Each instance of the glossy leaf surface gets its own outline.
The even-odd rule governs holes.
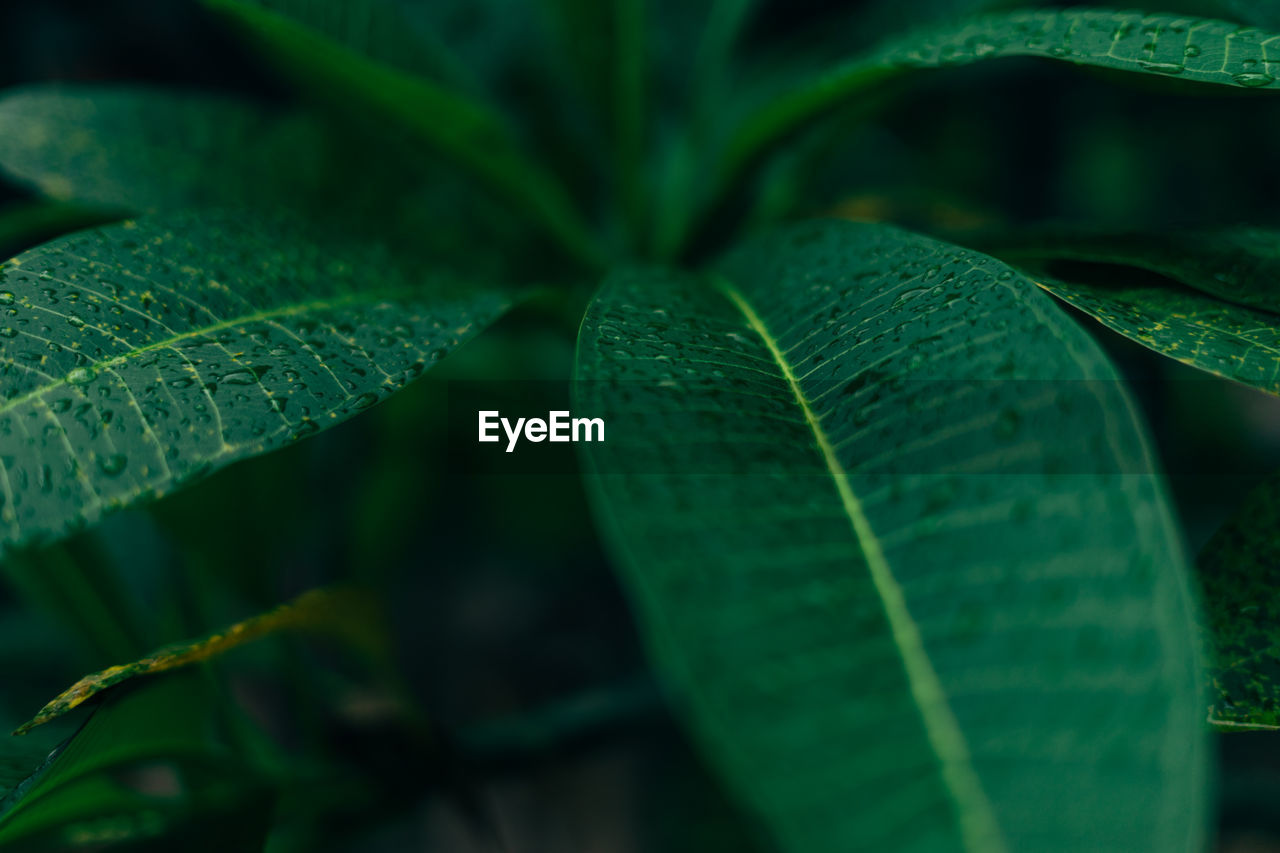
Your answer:
[[[363,243],[343,243],[340,235],[320,236],[281,220],[245,221],[240,215],[201,213],[127,223],[63,237],[9,261],[0,277],[0,444],[1,548],[60,536],[114,509],[161,496],[180,484],[234,461],[272,449],[342,421],[410,381],[501,313],[509,301],[503,294],[441,280],[428,269],[406,265]]]
[[[911,850],[1199,850],[1203,828],[1204,734],[1184,563],[1161,484],[1152,474],[1143,432],[1111,367],[1087,335],[1030,282],[991,258],[887,227],[830,222],[804,225],[737,251],[710,280],[654,269],[615,275],[595,298],[579,337],[576,415],[604,417],[611,433],[588,449],[598,513],[629,583],[658,664],[713,762],[767,822],[785,851]]]
[[[1060,281],[1043,275],[1035,278],[1048,291],[1122,335],[1154,351],[1201,370],[1275,394],[1280,394],[1280,316],[1235,305],[1188,289],[1152,284],[1118,285]]]

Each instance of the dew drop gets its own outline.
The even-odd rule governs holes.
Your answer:
[[[77,367],[70,371],[65,380],[70,384],[81,385],[91,382],[96,377],[96,373],[92,369],[81,367]]]
[[[1274,76],[1263,72],[1242,72],[1234,75],[1232,78],[1238,85],[1249,88],[1258,88],[1267,86],[1276,81]]]
[[[127,457],[123,454],[118,453],[98,458],[98,468],[104,475],[111,476],[116,476],[123,472],[127,466]]]
[[[1183,65],[1178,63],[1164,62],[1150,62],[1144,61],[1139,63],[1140,67],[1144,70],[1149,72],[1170,75],[1175,75],[1180,74],[1186,69]]]
[[[0,337],[9,338],[13,338],[18,334],[17,330],[11,327],[7,327],[3,328],[0,328]]]
[[[374,405],[378,400],[378,395],[374,393],[368,392],[357,396],[350,405],[350,409],[361,410],[366,409]]]
[[[248,385],[255,384],[257,380],[253,372],[248,370],[230,372],[222,376],[220,381],[224,384],[237,385]]]
[[[0,291],[0,305],[12,305],[16,300],[15,294],[10,291]]]

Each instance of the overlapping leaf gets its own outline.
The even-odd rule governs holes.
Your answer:
[[[502,312],[509,298],[492,290],[458,285],[362,243],[351,243],[280,220],[246,220],[242,214],[201,213],[142,220],[71,235],[21,255],[0,272],[0,548],[61,535],[116,508],[163,495],[185,481],[340,422],[403,386]]]
[[[715,764],[763,816],[787,851],[1071,849],[1198,850],[1203,830],[1204,756],[1184,564],[1161,485],[1152,474],[1143,434],[1116,376],[1096,346],[1030,282],[989,258],[887,227],[816,222],[742,249],[711,279],[653,270],[617,275],[598,294],[579,337],[577,414],[606,419],[607,442],[589,446],[596,506],[636,600],[657,661]]]
[[[403,0],[240,0],[241,5],[260,7],[301,23],[330,39],[365,57],[409,73],[432,77],[441,73],[443,60],[433,52],[432,40],[415,26]],[[207,3],[214,9],[220,8],[217,0]]]
[[[111,694],[74,736],[45,761],[32,767],[27,777],[0,800],[0,844],[8,851],[98,849],[105,843],[140,842],[162,837],[186,850],[260,849],[267,829],[272,800],[220,734],[212,696],[200,673],[184,673]]]
[[[1210,720],[1233,727],[1280,727],[1280,478],[1273,478],[1249,494],[1233,518],[1219,530],[1202,551],[1197,562],[1204,592],[1209,640],[1215,659],[1211,672],[1213,693]]]
[[[1280,395],[1280,318],[1273,314],[1237,306],[1190,290],[1156,284],[1114,285],[1068,282],[1037,275],[1037,281],[1047,290],[1122,335],[1154,351],[1201,370]]]
[[[205,4],[230,21],[244,38],[301,89],[311,92],[341,112],[383,127],[390,136],[402,136],[432,149],[463,168],[499,194],[536,225],[543,228],[579,260],[595,261],[595,248],[587,229],[560,183],[529,156],[501,114],[486,103],[449,86],[403,72],[362,55],[309,25],[307,18],[297,19],[265,4],[244,0],[204,0]]]
[[[1158,233],[1110,233],[1063,230],[1036,230],[978,240],[980,244],[990,242],[989,252],[1007,260],[1072,261],[1130,266],[1166,277],[1210,296],[1262,311],[1280,314],[1280,232],[1267,228],[1235,227]]]
[[[1004,13],[918,31],[894,41],[768,104],[744,126],[724,162],[724,173],[731,176],[799,126],[839,104],[867,95],[887,78],[917,69],[951,67],[992,59],[1019,56],[1042,57],[1103,68],[1172,77],[1183,80],[1255,89],[1278,90],[1276,64],[1280,59],[1280,35],[1221,21],[1096,9],[1053,9]]]
[[[373,653],[385,653],[385,638],[379,626],[376,610],[368,596],[353,590],[322,589],[311,591],[277,608],[242,621],[200,639],[167,645],[136,661],[116,665],[84,677],[45,705],[36,716],[16,730],[15,734],[24,734],[65,714],[107,689],[138,678],[183,668],[221,655],[230,650],[270,635],[288,631],[331,635],[342,638]]]

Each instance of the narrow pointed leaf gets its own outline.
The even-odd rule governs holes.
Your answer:
[[[1038,274],[1034,277],[1046,290],[1118,333],[1154,351],[1201,370],[1275,394],[1280,394],[1280,317],[1274,314],[1243,307],[1191,290],[1157,284],[1115,285],[1064,281]]]
[[[138,660],[114,666],[84,677],[48,703],[29,721],[18,728],[13,734],[22,735],[67,713],[107,689],[139,677],[175,670],[219,656],[242,645],[282,632],[296,632],[334,635],[372,652],[385,651],[385,643],[372,602],[366,595],[354,590],[320,589],[305,593],[292,601],[197,640],[169,644]]]
[[[515,205],[519,211],[544,228],[579,260],[595,261],[596,250],[590,234],[559,182],[527,155],[502,116],[485,103],[427,79],[405,74],[361,55],[292,18],[246,0],[202,0],[207,6],[227,19],[267,59],[304,90],[311,91],[339,109],[362,116],[431,147],[478,178]]]
[[[213,814],[233,824],[223,829],[206,825],[204,831],[225,844],[246,844],[245,835],[263,842],[271,800],[219,731],[213,698],[202,673],[188,672],[176,677],[140,683],[135,689],[113,692],[77,732],[0,801],[0,843],[6,850],[90,848],[105,841],[123,842],[174,836],[186,825],[201,823],[201,815]],[[210,835],[198,849],[210,849]],[[174,841],[182,850],[198,848]],[[227,846],[217,849],[257,849]]]
[[[1033,284],[991,258],[891,228],[832,222],[808,224],[742,248],[711,278],[646,269],[612,277],[591,306],[579,339],[576,413],[606,420],[606,442],[587,445],[595,503],[661,670],[712,762],[773,829],[782,850],[1200,850],[1204,829],[1205,760],[1202,710],[1184,561],[1161,483],[1152,473],[1142,429],[1115,374],[1095,344]]]
[[[244,0],[245,5],[258,7],[295,21],[364,57],[411,74],[432,77],[449,72],[451,60],[436,53],[439,48],[430,35],[417,25],[404,0]]]
[[[887,79],[919,69],[947,68],[993,59],[1019,56],[1040,57],[1097,67],[1249,89],[1280,90],[1275,67],[1280,60],[1280,35],[1221,21],[1100,9],[1054,9],[1003,13],[909,33],[788,94],[774,100],[746,123],[726,158],[724,172],[731,176],[793,130],[839,104],[866,96]]]
[[[1204,547],[1197,561],[1205,600],[1208,636],[1213,655],[1210,721],[1240,727],[1274,728],[1280,725],[1280,517],[1280,478],[1273,477],[1250,493],[1235,514]]]
[[[510,300],[502,293],[457,283],[368,246],[278,220],[246,220],[242,215],[206,212],[143,220],[70,235],[25,253],[4,266],[0,282],[0,550],[65,534],[115,509],[166,494],[180,484],[240,459],[273,449],[354,416],[410,381],[501,313]]]

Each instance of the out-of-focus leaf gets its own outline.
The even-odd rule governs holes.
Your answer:
[[[51,199],[91,204],[138,213],[172,210],[193,206],[278,205],[283,202],[301,206],[318,201],[317,187],[325,183],[330,157],[323,128],[301,114],[278,115],[265,108],[234,97],[133,86],[125,87],[40,85],[9,91],[0,101],[0,165],[12,176],[31,185]]]
[[[109,560],[93,542],[81,539],[57,544],[45,548],[25,550],[7,556],[0,564],[0,575],[17,590],[24,603],[57,619],[67,634],[77,640],[88,666],[131,657],[147,647],[147,633],[138,611]]]
[[[1205,737],[1185,564],[1162,484],[1153,474],[1143,430],[1112,367],[1086,334],[1028,280],[996,260],[893,228],[833,222],[808,224],[740,249],[709,278],[650,269],[613,276],[596,298],[580,331],[575,414],[603,418],[610,431],[603,444],[587,444],[599,518],[629,584],[659,667],[716,767],[765,818],[786,851],[918,850],[1199,850],[1204,833]]]
[[[408,73],[430,78],[452,73],[453,63],[448,57],[437,54],[438,43],[414,23],[416,18],[403,0],[243,0],[247,4],[274,12],[299,23],[367,58]]]
[[[63,535],[118,508],[154,498],[235,460],[259,454],[341,422],[406,384],[505,311],[509,295],[442,277],[426,266],[284,220],[250,219],[241,214],[204,212],[140,220],[60,238],[11,260],[0,277],[0,463],[0,550]]]
[[[416,251],[485,277],[505,278],[531,240],[525,222],[451,170],[407,158],[388,141],[296,110],[283,112],[229,97],[135,86],[36,86],[0,98],[0,167],[50,198],[67,199],[68,216],[81,204],[116,219],[137,213],[176,212],[210,206],[292,212],[296,216]],[[472,247],[481,242],[502,246],[501,252],[476,253]]]
[[[21,735],[74,709],[102,691],[132,679],[180,668],[219,656],[234,648],[270,635],[287,631],[334,635],[363,648],[371,654],[386,654],[386,645],[372,601],[367,595],[352,589],[323,589],[307,592],[290,602],[197,640],[169,644],[136,661],[111,667],[84,677],[43,707],[34,718],[18,728],[15,733]]]
[[[743,169],[797,129],[839,105],[871,96],[888,79],[920,69],[949,68],[992,59],[1019,56],[1041,57],[1097,67],[1249,89],[1278,90],[1273,64],[1280,60],[1280,36],[1231,23],[1196,18],[1094,9],[1049,9],[998,14],[911,32],[770,102],[744,124],[722,161],[723,183],[727,183]]]
[[[1189,289],[1154,284],[1116,285],[1064,281],[1036,274],[1036,280],[1051,293],[1120,334],[1156,352],[1198,369],[1272,393],[1280,395],[1280,317],[1223,301]]]
[[[642,166],[646,128],[645,108],[650,68],[649,22],[645,0],[613,0],[601,3],[596,0],[551,0],[545,4],[561,52],[568,58],[571,69],[569,84],[580,88],[592,105],[611,153],[617,199],[633,224],[639,221],[643,204],[644,178]]]
[[[144,682],[129,690],[113,691],[78,732],[0,801],[0,844],[7,850],[60,850],[88,848],[110,841],[119,844],[149,841],[179,833],[185,824],[200,823],[201,815],[217,817],[215,826],[205,826],[206,840],[186,849],[259,850],[265,834],[271,799],[220,734],[204,674],[190,672]]]
[[[1158,233],[1088,232],[1065,230],[1033,230],[1026,233],[979,239],[984,249],[1006,260],[1073,261],[1126,265],[1161,275],[1202,292],[1247,307],[1280,314],[1280,232],[1264,228],[1234,227],[1218,229]]]
[[[401,133],[432,148],[478,177],[551,234],[576,258],[594,262],[597,252],[591,236],[558,181],[527,156],[502,116],[480,101],[426,79],[407,75],[379,62],[372,61],[291,18],[248,0],[204,0],[205,4],[231,22],[245,38],[303,90],[316,93],[318,97],[344,111],[364,115],[393,135]]]
[[[38,746],[11,738],[7,738],[0,742],[0,800],[8,796],[12,790],[31,775],[34,769],[40,766],[48,756],[48,751]]]
[[[1204,595],[1209,645],[1213,651],[1211,722],[1233,728],[1275,728],[1280,725],[1280,477],[1273,477],[1249,494],[1235,514],[1204,547],[1197,560]]]

